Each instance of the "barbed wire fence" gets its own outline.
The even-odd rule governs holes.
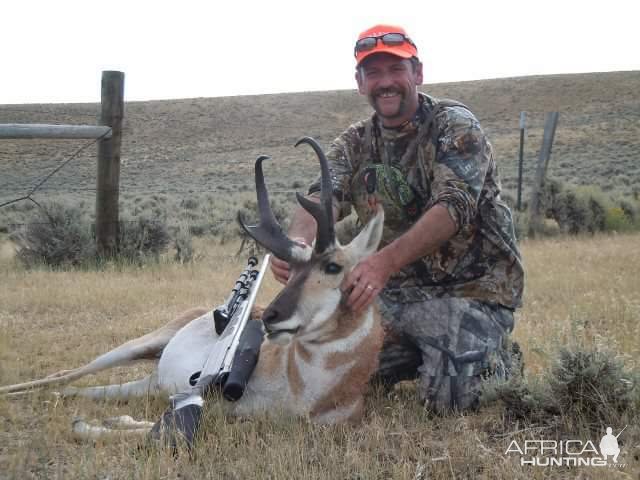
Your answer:
[[[164,195],[171,194],[175,197],[187,197],[200,194],[219,194],[228,195],[234,188],[239,192],[249,191],[246,183],[231,184],[227,182],[197,186],[191,186],[183,189],[162,187],[151,184],[147,186],[134,185],[123,188],[119,185],[117,189],[108,189],[89,186],[82,186],[82,182],[69,181],[73,174],[66,174],[63,184],[55,184],[51,181],[61,172],[74,168],[77,160],[82,158],[92,146],[96,145],[107,136],[109,132],[84,143],[70,154],[61,150],[55,156],[60,158],[56,165],[26,182],[22,181],[11,184],[5,181],[0,181],[0,211],[22,202],[29,202],[35,205],[48,221],[13,221],[0,218],[0,226],[4,232],[41,225],[50,225],[53,221],[44,206],[45,202],[38,196],[52,197],[73,195],[77,197],[95,197],[100,192],[125,192],[135,195]],[[12,108],[2,107],[0,113],[12,112],[29,116],[34,114],[49,115],[57,117],[65,116],[74,119],[98,118],[97,114],[80,111],[55,109],[51,110],[26,108]],[[282,188],[281,183],[277,182],[269,188],[272,195],[290,195],[292,199],[300,189],[292,188]],[[215,218],[208,223],[213,228],[237,223],[235,215]],[[208,149],[208,153],[212,155],[236,152],[235,148],[221,147]],[[268,125],[270,130],[278,130],[295,131],[299,125]],[[262,143],[267,147],[281,147],[286,143],[286,139]],[[225,122],[224,128],[232,128],[247,127],[244,123]],[[134,223],[138,220],[120,220],[104,223],[119,224]],[[290,144],[297,139],[292,136]],[[190,209],[184,208],[185,213]],[[5,177],[0,171],[0,176]],[[0,154],[6,153],[0,150]]]
[[[36,193],[69,194],[75,194],[94,197],[97,191],[117,191],[113,189],[102,189],[87,186],[47,185],[48,181],[63,169],[72,167],[71,162],[78,158],[80,154],[98,142],[100,138],[86,143],[81,147],[62,161],[48,173],[36,178],[33,185],[2,185],[1,195],[5,198],[10,197],[10,200],[0,201],[0,209],[22,201],[28,200],[39,206],[39,204],[33,197]],[[239,183],[231,184],[226,182],[204,186],[191,186],[187,189],[175,189],[175,188],[143,186],[119,188],[118,190],[130,193],[150,195],[160,195],[169,193],[186,195],[201,194],[228,194],[230,190],[242,191],[247,189],[247,183]],[[270,194],[294,194],[301,190],[293,189],[285,189],[277,188],[269,188]],[[229,222],[235,219],[228,219]]]
[[[30,201],[46,214],[46,210],[41,204],[42,200],[35,200],[34,195],[47,193],[68,195],[73,194],[93,198],[98,190],[105,191],[115,191],[107,189],[100,189],[88,186],[84,187],[61,185],[48,185],[47,182],[64,169],[73,167],[72,161],[78,159],[82,153],[97,143],[103,137],[99,137],[86,143],[65,158],[53,169],[37,178],[32,186],[2,185],[2,197],[14,197],[9,200],[0,201],[0,209],[24,201]],[[168,192],[184,197],[197,194],[228,194],[230,190],[242,191],[248,185],[241,183],[233,184],[225,183],[221,184],[197,187],[192,186],[185,190],[169,189],[162,187],[152,188],[154,187],[118,188],[122,192],[149,195],[164,195]],[[294,195],[301,190],[293,189],[269,188],[271,195]],[[43,224],[47,222],[20,222],[18,223],[5,223],[9,228]],[[216,219],[216,223],[234,223],[237,219],[229,217]],[[126,219],[119,222],[127,222]]]
[[[53,203],[50,199],[75,197],[80,202],[91,201],[100,189],[95,186],[60,184],[53,183],[57,176],[72,177],[74,172],[68,173],[78,166],[78,162],[90,157],[90,149],[100,141],[102,137],[98,137],[73,150],[71,154],[66,154],[61,151],[56,155],[61,158],[56,165],[34,178],[30,184],[14,185],[2,185],[0,196],[0,213],[5,209],[24,201],[34,204],[42,214],[37,217],[48,219],[45,221],[37,219],[33,220],[15,221],[0,214],[0,230],[8,233],[23,232],[38,226],[53,226],[54,221],[47,211]],[[174,229],[176,224],[197,236],[211,234],[226,244],[231,238],[241,242],[237,252],[235,246],[229,255],[223,255],[219,258],[242,255],[248,249],[251,254],[255,254],[250,243],[246,244],[237,225],[237,215],[218,216],[214,214],[211,218],[205,218],[202,211],[199,218],[186,218],[192,214],[192,209],[185,207],[180,211],[172,210]],[[200,195],[229,195],[231,191],[249,196],[253,193],[248,183],[215,182],[207,185],[193,186],[186,188],[170,188],[153,185],[132,185],[124,188],[121,184],[117,191],[134,196],[151,197],[155,195],[170,197],[172,202],[181,204]],[[295,202],[295,194],[305,189],[282,188],[281,184],[276,183],[268,187],[272,198],[285,195]],[[129,201],[128,219],[119,218],[117,224],[121,227],[138,223],[140,218],[131,214],[132,205]],[[148,220],[167,227],[167,213]],[[274,146],[282,146],[282,142],[273,142]],[[206,257],[212,257],[211,253],[207,253]],[[236,206],[242,208],[242,203]],[[203,223],[206,227],[203,232]]]

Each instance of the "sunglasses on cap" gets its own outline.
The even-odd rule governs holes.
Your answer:
[[[399,46],[405,43],[408,43],[417,49],[416,45],[412,42],[410,38],[401,33],[387,33],[380,36],[365,37],[360,39],[356,42],[354,53],[355,57],[360,52],[364,52],[372,50],[377,46],[378,41],[381,41],[384,45],[391,46]]]

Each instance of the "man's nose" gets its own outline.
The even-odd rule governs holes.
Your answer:
[[[388,72],[383,72],[380,77],[379,82],[378,82],[380,87],[386,87],[390,86],[394,83],[392,74]]]

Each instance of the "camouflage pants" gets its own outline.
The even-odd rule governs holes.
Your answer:
[[[378,371],[374,379],[389,387],[399,381],[418,378],[418,393],[429,408],[437,412],[442,412],[452,409],[462,410],[476,407],[479,400],[479,389],[483,378],[491,374],[506,376],[511,366],[511,353],[510,336],[514,323],[513,312],[499,305],[463,298],[440,298],[404,303],[391,300],[382,293],[378,301],[385,330],[385,337]]]

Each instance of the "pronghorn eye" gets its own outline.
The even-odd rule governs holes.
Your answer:
[[[325,273],[328,274],[334,275],[339,273],[342,271],[343,267],[333,262],[329,262],[325,267]]]

